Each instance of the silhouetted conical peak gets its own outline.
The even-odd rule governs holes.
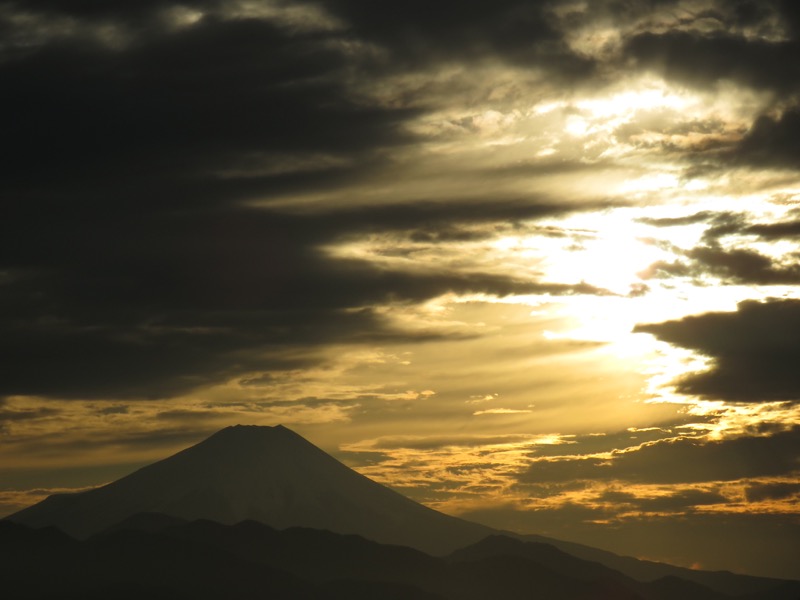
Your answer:
[[[159,513],[187,520],[206,519],[229,524],[251,519],[279,529],[298,526],[358,534],[377,541],[407,545],[436,553],[443,553],[477,540],[491,532],[488,528],[447,516],[427,508],[355,472],[292,431],[280,425],[275,427],[239,426],[225,428],[198,444],[103,487],[78,494],[52,496],[43,502],[13,515],[11,519],[34,527],[54,525],[77,537],[85,537],[104,530],[139,513]]]

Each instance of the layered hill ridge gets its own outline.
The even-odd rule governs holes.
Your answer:
[[[187,520],[206,519],[226,524],[254,520],[278,529],[299,526],[359,535],[378,542],[410,546],[432,554],[444,554],[478,540],[493,532],[489,528],[442,514],[417,503],[357,473],[292,431],[280,425],[272,427],[238,425],[223,429],[200,443],[100,488],[76,494],[56,495],[11,516],[10,520],[33,527],[54,526],[77,538],[84,538],[105,530],[139,513],[156,513]]]
[[[419,599],[425,597],[471,599],[494,597],[488,590],[504,581],[510,597],[530,597],[531,586],[550,591],[542,598],[643,598],[647,600],[714,598],[715,594],[762,600],[784,600],[798,596],[797,583],[723,573],[694,571],[659,563],[650,563],[577,544],[539,536],[495,535],[501,532],[431,510],[355,472],[286,427],[234,426],[220,431],[196,445],[102,487],[81,493],[57,495],[6,518],[14,523],[0,521],[0,556],[22,590],[34,577],[25,569],[41,570],[41,564],[73,564],[64,557],[84,555],[83,564],[113,552],[125,557],[135,556],[139,550],[163,554],[177,542],[188,543],[201,559],[203,547],[216,551],[226,547],[225,568],[251,578],[252,590],[261,589],[263,581],[252,563],[267,560],[269,567],[301,576],[302,581],[277,577],[272,581],[283,590],[298,590],[278,597],[323,598],[394,597]],[[350,572],[340,566],[334,571],[358,585],[335,590],[306,586],[309,581],[334,577],[324,569],[345,559],[365,568]],[[176,573],[163,573],[165,579],[141,580],[148,595],[167,581],[169,590],[184,589],[181,577],[193,571],[179,564]],[[129,572],[113,561],[107,564],[109,576],[97,574],[97,581],[112,586],[130,580]],[[20,551],[20,542],[39,553],[42,561]],[[192,584],[190,598],[205,586]],[[53,526],[82,541],[60,536]],[[131,558],[140,571],[151,567]],[[74,590],[81,590],[84,582],[72,581]],[[224,585],[224,580],[212,580],[208,586]]]
[[[228,526],[206,520],[183,522],[148,514],[128,521],[119,528],[79,542],[54,528],[31,529],[20,524],[0,521],[0,579],[4,593],[17,600],[136,598],[203,600],[269,598],[316,600],[519,600],[533,598],[544,600],[795,600],[800,592],[800,583],[773,581],[770,588],[754,594],[725,594],[675,576],[643,583],[601,565],[574,557],[548,544],[526,542],[496,535],[444,557],[434,557],[407,547],[379,544],[361,537],[305,528],[274,529],[251,520]]]

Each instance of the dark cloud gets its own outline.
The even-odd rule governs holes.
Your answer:
[[[95,20],[105,19],[128,20],[157,12],[167,7],[174,6],[178,4],[161,0],[144,0],[134,3],[130,3],[123,0],[30,0],[2,1],[2,5],[15,7],[17,9],[25,9],[32,12],[36,12],[68,15],[77,18]],[[180,5],[194,8],[214,6],[221,3],[216,0],[183,0]]]
[[[537,197],[511,201],[490,194],[479,200],[351,208],[328,206],[325,213],[299,215],[244,208],[245,201],[258,200],[264,205],[287,194],[336,189],[393,171],[392,152],[420,140],[405,126],[423,111],[369,101],[362,91],[385,73],[423,71],[456,61],[467,66],[485,59],[547,70],[561,79],[584,80],[595,71],[596,63],[569,50],[562,29],[580,15],[555,18],[552,4],[503,0],[490,8],[478,2],[414,2],[379,4],[365,0],[338,0],[294,5],[331,16],[336,27],[303,27],[276,19],[232,16],[231,3],[209,0],[173,4],[162,1],[34,0],[0,3],[3,20],[22,13],[40,29],[4,43],[0,63],[0,110],[15,117],[4,126],[0,192],[6,201],[0,211],[0,395],[33,394],[71,398],[165,397],[250,371],[293,368],[313,361],[313,348],[320,343],[396,339],[403,336],[373,310],[378,303],[416,303],[447,292],[580,294],[606,293],[586,284],[541,284],[533,279],[476,272],[390,270],[354,260],[333,260],[322,246],[356,235],[395,233],[419,244],[483,239],[498,224],[513,228],[524,220],[576,210]],[[182,6],[204,14],[194,23],[170,27],[166,13]],[[738,266],[717,266],[737,276],[758,272],[757,256],[736,256]],[[761,19],[754,6],[738,3],[734,12],[742,23]],[[648,66],[648,43],[634,37],[627,47]],[[108,24],[120,27],[119,39],[110,41],[97,33]],[[637,15],[675,3],[637,2]],[[569,171],[578,165],[545,164],[545,171]],[[727,257],[707,255],[695,260],[721,264]],[[63,16],[72,24],[69,29],[53,25]],[[423,98],[396,105],[425,106]]]
[[[721,239],[731,235],[755,235],[770,240],[791,237],[796,234],[797,226],[793,221],[756,224],[749,223],[746,216],[740,213],[703,211],[696,214],[676,218],[642,219],[647,224],[659,227],[682,226],[697,223],[709,223],[701,238],[706,244],[688,250],[684,250],[664,242],[657,242],[681,258],[671,261],[658,261],[639,274],[642,278],[665,277],[693,277],[701,286],[703,277],[710,275],[717,277],[727,284],[770,285],[791,285],[800,283],[800,265],[780,262],[755,250],[741,247],[724,248]]]
[[[8,422],[34,420],[52,416],[60,413],[60,410],[53,408],[42,407],[34,409],[21,409],[17,410],[4,408],[2,403],[0,403],[0,431],[2,431],[4,423]]]
[[[141,461],[132,463],[78,466],[74,465],[69,466],[53,467],[0,468],[0,491],[21,490],[30,490],[30,493],[36,493],[36,488],[71,488],[94,487],[120,478],[146,465],[148,461]],[[35,452],[35,446],[30,448]]]
[[[606,502],[618,505],[624,505],[626,509],[633,509],[645,512],[681,512],[694,507],[721,504],[729,504],[729,500],[718,492],[695,489],[689,489],[666,495],[653,497],[640,497],[627,492],[617,491],[606,491],[596,499],[601,502]]]
[[[105,315],[103,321],[70,315],[69,327],[40,325],[35,320],[7,319],[2,322],[3,340],[0,344],[0,354],[3,360],[3,394],[27,394],[71,398],[163,397],[172,395],[240,373],[244,370],[303,364],[302,360],[283,357],[283,353],[269,352],[269,343],[281,334],[270,336],[270,330],[287,326],[279,316],[198,314],[187,329],[167,323],[160,329],[148,332],[144,308],[133,316],[122,310],[116,315],[114,306],[104,305]],[[170,314],[162,308],[157,318],[170,321]],[[262,352],[260,357],[245,355],[246,350]],[[220,331],[203,332],[204,323]],[[246,327],[259,328],[263,329],[252,336]],[[176,319],[188,319],[189,315],[178,313]],[[291,315],[302,321],[302,312]],[[233,329],[238,320],[239,328]]]
[[[0,393],[50,395],[64,397],[163,397],[253,370],[283,369],[305,365],[313,358],[301,349],[329,341],[350,342],[398,338],[406,334],[392,329],[371,307],[385,302],[418,302],[449,292],[481,292],[503,296],[514,293],[599,294],[604,292],[588,285],[541,284],[533,280],[479,272],[462,273],[434,268],[424,272],[388,270],[362,261],[329,259],[318,247],[345,235],[393,231],[424,232],[451,231],[455,224],[553,214],[560,210],[548,205],[422,205],[300,216],[237,208],[124,218],[87,223],[51,223],[46,235],[30,240],[28,230],[13,230],[7,222],[3,257],[18,275],[1,288],[0,351],[5,372]]]
[[[20,437],[12,441],[14,450],[36,459],[59,457],[69,453],[78,456],[97,456],[112,447],[129,449],[134,452],[158,452],[163,456],[197,443],[218,430],[218,426],[200,421],[169,425],[151,430],[146,429],[121,431],[117,429],[98,430],[88,434],[83,432],[78,433],[74,436],[53,436],[51,431]],[[91,471],[93,462],[90,458],[87,465],[66,468],[67,471],[74,469]],[[99,480],[95,479],[94,483],[86,485],[96,485]],[[64,469],[54,467],[52,471]],[[8,471],[24,470],[12,468]],[[96,471],[103,471],[99,466]]]
[[[749,301],[741,302],[736,313],[709,313],[657,324],[637,325],[633,331],[650,333],[664,341],[696,351],[713,359],[712,367],[709,371],[688,375],[676,383],[678,392],[734,401],[753,402],[800,399],[800,372],[796,367],[800,358],[800,344],[793,332],[800,330],[800,300],[772,300],[765,302]]]
[[[2,4],[8,13],[23,12],[41,25],[36,36],[22,40],[0,60],[0,109],[15,116],[4,126],[0,192],[6,199],[0,217],[0,357],[3,373],[0,395],[31,394],[69,398],[165,397],[250,371],[291,368],[309,364],[313,347],[329,341],[354,342],[401,337],[372,309],[377,303],[415,303],[447,292],[524,293],[604,293],[587,285],[541,285],[531,280],[479,272],[386,270],[363,261],[330,259],[320,248],[328,243],[363,233],[401,232],[415,241],[462,238],[470,224],[511,223],[568,209],[538,200],[431,203],[420,201],[403,206],[329,207],[326,214],[290,215],[241,207],[246,199],[265,202],[288,193],[341,188],[391,165],[385,152],[416,140],[403,125],[419,112],[370,104],[355,90],[375,68],[373,52],[363,51],[357,35],[398,52],[411,47],[415,19],[426,22],[419,35],[446,53],[464,49],[450,44],[496,43],[498,54],[541,41],[559,45],[540,10],[513,3],[497,11],[497,27],[520,28],[515,36],[485,28],[477,7],[396,5],[394,15],[369,3],[329,2],[323,7],[348,22],[344,29],[295,26],[273,20],[229,16],[223,2],[181,3],[205,13],[195,24],[175,28],[164,25],[165,12],[178,6],[165,2],[34,1]],[[128,28],[116,46],[91,33],[110,23]],[[62,35],[52,22],[61,15],[80,25]],[[482,41],[470,36],[485,30]]]
[[[0,108],[16,116],[6,129],[2,187],[8,193],[23,193],[36,203],[36,216],[69,203],[66,194],[79,194],[81,204],[70,209],[108,210],[108,194],[113,194],[115,212],[126,204],[165,208],[234,201],[244,195],[267,194],[270,178],[224,178],[214,174],[245,166],[261,155],[266,166],[275,163],[274,151],[282,156],[312,152],[354,158],[367,151],[411,139],[397,128],[409,112],[363,105],[351,98],[347,85],[348,63],[342,51],[320,34],[291,32],[265,21],[205,19],[181,31],[157,34],[127,49],[110,49],[88,41],[57,41],[43,46],[18,59],[0,63],[0,76],[9,90],[0,101]]]
[[[700,264],[704,271],[721,277],[729,282],[761,285],[794,284],[800,283],[800,265],[786,267],[776,266],[771,258],[765,256],[753,250],[737,249],[728,250],[717,247],[700,247],[687,252],[687,256]]]
[[[377,5],[365,0],[308,1],[294,3],[293,8],[303,10],[316,8],[338,26],[331,28],[342,32],[348,41],[367,43],[379,50],[371,53],[371,69],[392,70],[425,69],[438,62],[473,60],[496,58],[504,61],[547,70],[555,77],[573,79],[590,74],[596,66],[592,60],[571,51],[554,25],[546,3],[531,3],[518,0],[503,0],[493,5],[489,11],[483,3],[446,0],[433,5],[415,0],[408,2]],[[38,14],[67,16],[92,23],[113,23],[127,27],[134,34],[159,28],[169,9],[183,8],[200,11],[208,17],[219,18],[236,12],[237,3],[220,0],[192,0],[178,4],[160,0],[149,0],[143,3],[70,1],[33,0],[24,4],[25,10]],[[5,2],[9,5],[21,11],[21,2]],[[285,7],[291,3],[276,3],[277,7]]]
[[[657,227],[666,227],[692,225],[698,223],[709,223],[708,227],[704,232],[702,238],[709,246],[714,246],[725,236],[734,234],[745,235],[756,235],[765,240],[771,241],[796,237],[800,236],[800,221],[794,220],[778,221],[754,224],[749,222],[745,214],[730,212],[722,212],[703,211],[683,217],[667,218],[645,218],[639,219],[640,222]],[[678,252],[677,248],[670,245],[669,247],[673,252]]]
[[[751,477],[793,474],[800,466],[800,428],[768,436],[748,437],[718,441],[705,441],[697,439],[678,438],[645,443],[638,448],[612,452],[611,458],[574,457],[533,462],[518,478],[522,485],[585,479],[605,481],[621,480],[639,483],[674,484],[734,480]]]
[[[232,413],[215,412],[204,410],[175,409],[157,412],[154,419],[165,421],[173,421],[182,423],[204,421],[213,421],[218,419],[232,416]]]
[[[800,6],[792,0],[779,0],[778,4],[783,20],[787,27],[790,35],[792,35],[794,39],[800,39]]]
[[[693,224],[706,222],[712,219],[717,214],[710,211],[702,211],[694,214],[682,217],[660,218],[643,218],[639,219],[640,222],[657,227],[666,227],[692,225]]]
[[[748,502],[758,502],[766,500],[778,500],[790,498],[800,494],[800,482],[793,483],[783,482],[777,482],[773,483],[760,483],[749,485],[745,490],[745,495]]]
[[[770,18],[774,11],[778,9],[771,0],[764,1],[750,0],[719,0],[718,4],[721,10],[716,13],[720,21],[726,24],[740,27],[755,26],[762,24]]]
[[[724,249],[716,245],[699,247],[682,253],[689,261],[678,260],[671,262],[660,261],[653,264],[639,275],[644,278],[672,276],[700,278],[709,274],[718,277],[728,284],[780,285],[785,284],[792,285],[800,283],[800,265],[784,266],[774,264],[773,259],[763,255],[754,250],[740,249]]]
[[[594,434],[569,436],[566,440],[569,444],[544,444],[534,446],[529,454],[530,458],[571,456],[575,458],[582,456],[615,451],[626,448],[634,448],[646,443],[655,442],[683,434],[682,426],[688,424],[697,424],[706,420],[696,416],[692,416],[673,420],[658,427],[651,427],[638,430],[634,428],[600,435]]]
[[[710,226],[703,234],[703,240],[710,245],[717,244],[719,239],[725,236],[743,232],[747,222],[745,214],[730,212],[721,212],[715,214],[709,222]]]
[[[732,81],[759,89],[770,90],[783,95],[789,95],[797,91],[800,80],[800,67],[793,58],[800,50],[800,44],[797,40],[772,42],[761,38],[750,39],[741,35],[717,32],[706,34],[695,32],[671,30],[663,33],[648,32],[635,35],[625,42],[624,56],[635,63],[639,68],[653,70],[672,80],[702,88],[724,81]]]
[[[780,239],[800,237],[800,221],[788,221],[784,222],[780,222],[752,225],[746,228],[746,232],[758,235],[763,238],[769,240],[776,240]]]
[[[736,162],[756,166],[767,166],[786,167],[796,169],[800,166],[800,148],[797,142],[800,131],[800,107],[795,106],[786,110],[777,117],[763,115],[757,119],[733,153],[733,157]]]
[[[571,51],[549,17],[546,3],[534,3],[517,0],[503,0],[493,3],[489,11],[484,3],[475,1],[443,0],[434,4],[420,0],[377,4],[368,0],[327,0],[322,5],[347,23],[351,32],[390,51],[392,67],[427,67],[434,61],[470,60],[496,57],[514,64],[545,69],[554,77],[573,80],[591,75],[596,66],[592,60]]]
[[[721,0],[713,10],[695,14],[680,28],[637,32],[624,42],[623,57],[638,68],[656,72],[669,79],[698,88],[705,89],[726,81],[773,93],[779,98],[791,100],[800,88],[800,66],[794,58],[800,51],[800,39],[796,4],[784,1],[754,2],[747,0]],[[691,151],[704,153],[711,162],[702,167],[699,155],[694,156],[695,168],[728,168],[731,164],[761,167],[796,168],[798,164],[797,136],[800,126],[797,106],[790,106],[758,117],[740,141],[732,146],[729,140],[707,140]],[[717,26],[710,30],[693,26],[702,19],[716,22]],[[773,17],[787,29],[775,36]],[[761,35],[747,35],[741,31],[744,27]]]

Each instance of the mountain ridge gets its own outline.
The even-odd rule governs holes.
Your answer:
[[[154,535],[201,519],[229,526],[250,520],[280,530],[296,527],[357,535],[375,542],[412,548],[429,555],[444,556],[498,534],[524,541],[548,544],[576,559],[598,563],[623,575],[644,583],[670,577],[692,582],[725,594],[761,594],[774,588],[781,580],[716,572],[695,571],[661,563],[651,563],[583,545],[540,536],[500,531],[435,511],[357,473],[288,428],[238,425],[222,429],[199,443],[99,488],[75,494],[52,496],[38,504],[11,515],[7,520],[36,528],[52,526],[80,539],[129,529]],[[515,546],[514,561],[531,560],[531,547]],[[496,552],[484,557],[490,562],[496,560]]]
[[[91,598],[114,597],[247,598],[273,593],[275,597],[329,600],[370,598],[472,600],[520,600],[534,596],[546,600],[731,600],[732,596],[717,594],[707,588],[675,578],[662,582],[641,583],[558,551],[554,547],[494,536],[447,558],[433,557],[410,548],[380,544],[356,535],[345,535],[305,528],[278,530],[252,520],[230,526],[204,520],[167,525],[156,533],[123,528],[80,541],[52,530],[34,530],[16,523],[0,522],[0,577],[15,599],[37,600],[72,597]],[[752,600],[790,599],[790,595],[756,596]],[[36,572],[45,572],[50,576],[32,580]],[[686,590],[697,592],[687,597]]]
[[[304,528],[277,530],[252,520],[228,526],[203,519],[198,521],[167,524],[155,533],[125,527],[78,541],[52,528],[36,530],[10,521],[0,521],[0,577],[4,591],[16,600],[128,598],[181,598],[197,600],[246,599],[258,597],[296,598],[306,600],[355,600],[381,598],[388,600],[520,600],[532,597],[548,600],[734,600],[794,600],[800,591],[798,583],[775,581],[773,588],[760,594],[738,595],[723,594],[673,576],[644,584],[592,563],[569,556],[553,547],[494,535],[447,557],[434,557],[407,547],[379,544],[362,537]],[[149,519],[132,519],[129,524],[149,524]]]
[[[75,494],[51,496],[40,503],[9,516],[10,520],[35,527],[53,525],[78,538],[86,538],[137,514],[156,513],[188,520],[205,519],[231,524],[250,519],[278,528],[302,526],[344,533],[355,533],[377,541],[415,547],[433,554],[444,554],[481,538],[493,531],[487,527],[437,512],[369,479],[346,466],[289,429],[280,425],[271,427],[237,425],[223,429],[197,444],[102,487]]]

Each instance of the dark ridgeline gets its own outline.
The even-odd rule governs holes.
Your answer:
[[[35,527],[53,525],[78,538],[87,538],[139,513],[157,513],[189,520],[206,519],[233,525],[244,520],[255,520],[279,529],[300,526],[361,535],[381,542],[405,545],[436,554],[444,554],[493,533],[490,528],[445,515],[421,505],[353,471],[297,434],[284,427],[235,426],[224,429],[198,444],[103,487],[82,493],[55,495],[10,517],[13,521]]]
[[[230,427],[193,447],[95,491],[54,497],[0,522],[0,585],[3,597],[24,600],[83,598],[246,599],[250,598],[476,600],[482,599],[625,600],[720,600],[733,597],[750,600],[796,600],[800,595],[800,583],[695,571],[644,562],[554,540],[523,541],[428,509],[354,472],[297,435],[282,427]],[[608,566],[613,559],[633,561],[633,565],[652,572],[643,577]],[[592,553],[601,560],[582,559],[554,544]]]
[[[0,578],[5,597],[21,600],[82,598],[233,599],[269,598],[323,600],[395,599],[400,600],[520,600],[524,599],[581,600],[723,600],[737,597],[743,600],[790,600],[800,596],[800,583],[772,581],[772,588],[758,594],[731,596],[674,576],[642,583],[597,563],[578,559],[549,545],[494,536],[445,557],[434,557],[407,547],[378,544],[361,537],[311,529],[295,528],[280,531],[251,520],[227,526],[210,521],[165,522],[159,530],[149,517],[136,522],[146,524],[149,531],[120,528],[79,541],[53,528],[33,529],[8,521],[0,521]]]

